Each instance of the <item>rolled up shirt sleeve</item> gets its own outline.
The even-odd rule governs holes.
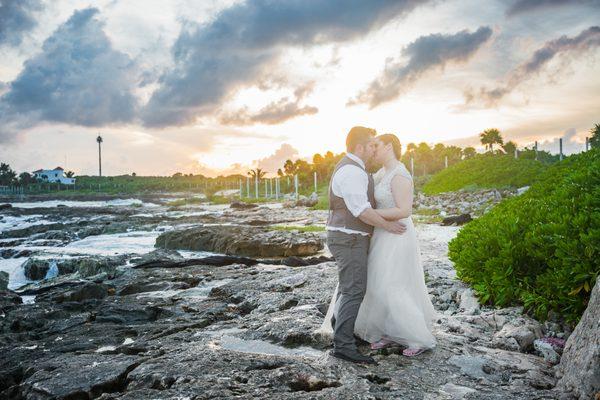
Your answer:
[[[368,174],[363,170],[355,166],[348,165],[340,169],[336,175],[337,183],[336,188],[339,193],[338,195],[343,198],[347,208],[354,217],[358,217],[367,209],[372,207],[368,199],[367,193],[368,189]]]

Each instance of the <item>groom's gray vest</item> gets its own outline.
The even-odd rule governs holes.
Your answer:
[[[350,229],[371,234],[374,227],[363,222],[358,218],[353,216],[346,206],[343,198],[335,195],[332,189],[332,183],[335,173],[342,167],[346,165],[354,165],[362,169],[362,166],[345,155],[336,166],[332,175],[329,187],[329,215],[327,223],[327,226]],[[375,204],[374,193],[374,182],[371,174],[368,174],[368,185],[367,196],[372,208]]]

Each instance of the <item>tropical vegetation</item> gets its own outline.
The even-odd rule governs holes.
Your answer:
[[[547,167],[544,163],[532,159],[522,158],[515,158],[511,155],[487,153],[477,155],[470,159],[465,160],[437,173],[423,186],[422,191],[426,194],[435,194],[463,189],[502,188],[512,188],[528,186],[537,181]]]
[[[593,286],[600,271],[600,148],[571,156],[543,171],[531,188],[522,195],[505,200],[483,216],[465,225],[449,245],[449,257],[455,264],[458,277],[472,286],[482,302],[501,307],[513,305],[523,305],[526,311],[543,320],[552,311],[561,315],[569,322],[576,323],[585,309]]]

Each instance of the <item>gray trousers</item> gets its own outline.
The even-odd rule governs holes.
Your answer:
[[[356,351],[356,346],[354,338],[354,327],[360,306],[365,295],[367,286],[367,262],[370,236],[355,234],[349,234],[337,231],[327,231],[327,246],[337,262],[339,283],[337,299],[334,309],[334,316],[336,320],[334,330],[334,349]]]

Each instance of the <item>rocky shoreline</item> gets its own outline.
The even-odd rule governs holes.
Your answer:
[[[272,225],[323,226],[327,212],[269,206],[242,209],[199,206],[174,209],[160,206],[149,208],[132,207],[3,209],[0,224],[17,218],[21,223],[31,217],[31,226],[2,230],[0,245],[10,260],[28,260],[28,278],[52,277],[0,295],[0,398],[15,399],[102,399],[179,398],[202,399],[224,398],[423,399],[554,399],[564,395],[556,387],[555,371],[562,347],[553,345],[559,339],[571,339],[568,328],[555,321],[542,324],[522,314],[521,308],[492,309],[480,306],[469,287],[456,279],[452,265],[447,258],[447,242],[460,228],[426,224],[417,225],[428,287],[439,316],[434,327],[438,347],[415,358],[405,358],[398,347],[370,353],[380,362],[377,366],[351,365],[328,356],[329,339],[316,334],[336,282],[336,269],[323,246],[324,232],[272,230]],[[81,255],[76,245],[90,238],[104,237],[133,231],[153,232],[149,239],[160,248],[139,253],[123,251]],[[260,244],[279,243],[278,251],[262,250]],[[208,238],[184,245],[203,234]],[[215,256],[210,253],[227,253],[231,256]],[[365,343],[360,349],[370,352]]]

